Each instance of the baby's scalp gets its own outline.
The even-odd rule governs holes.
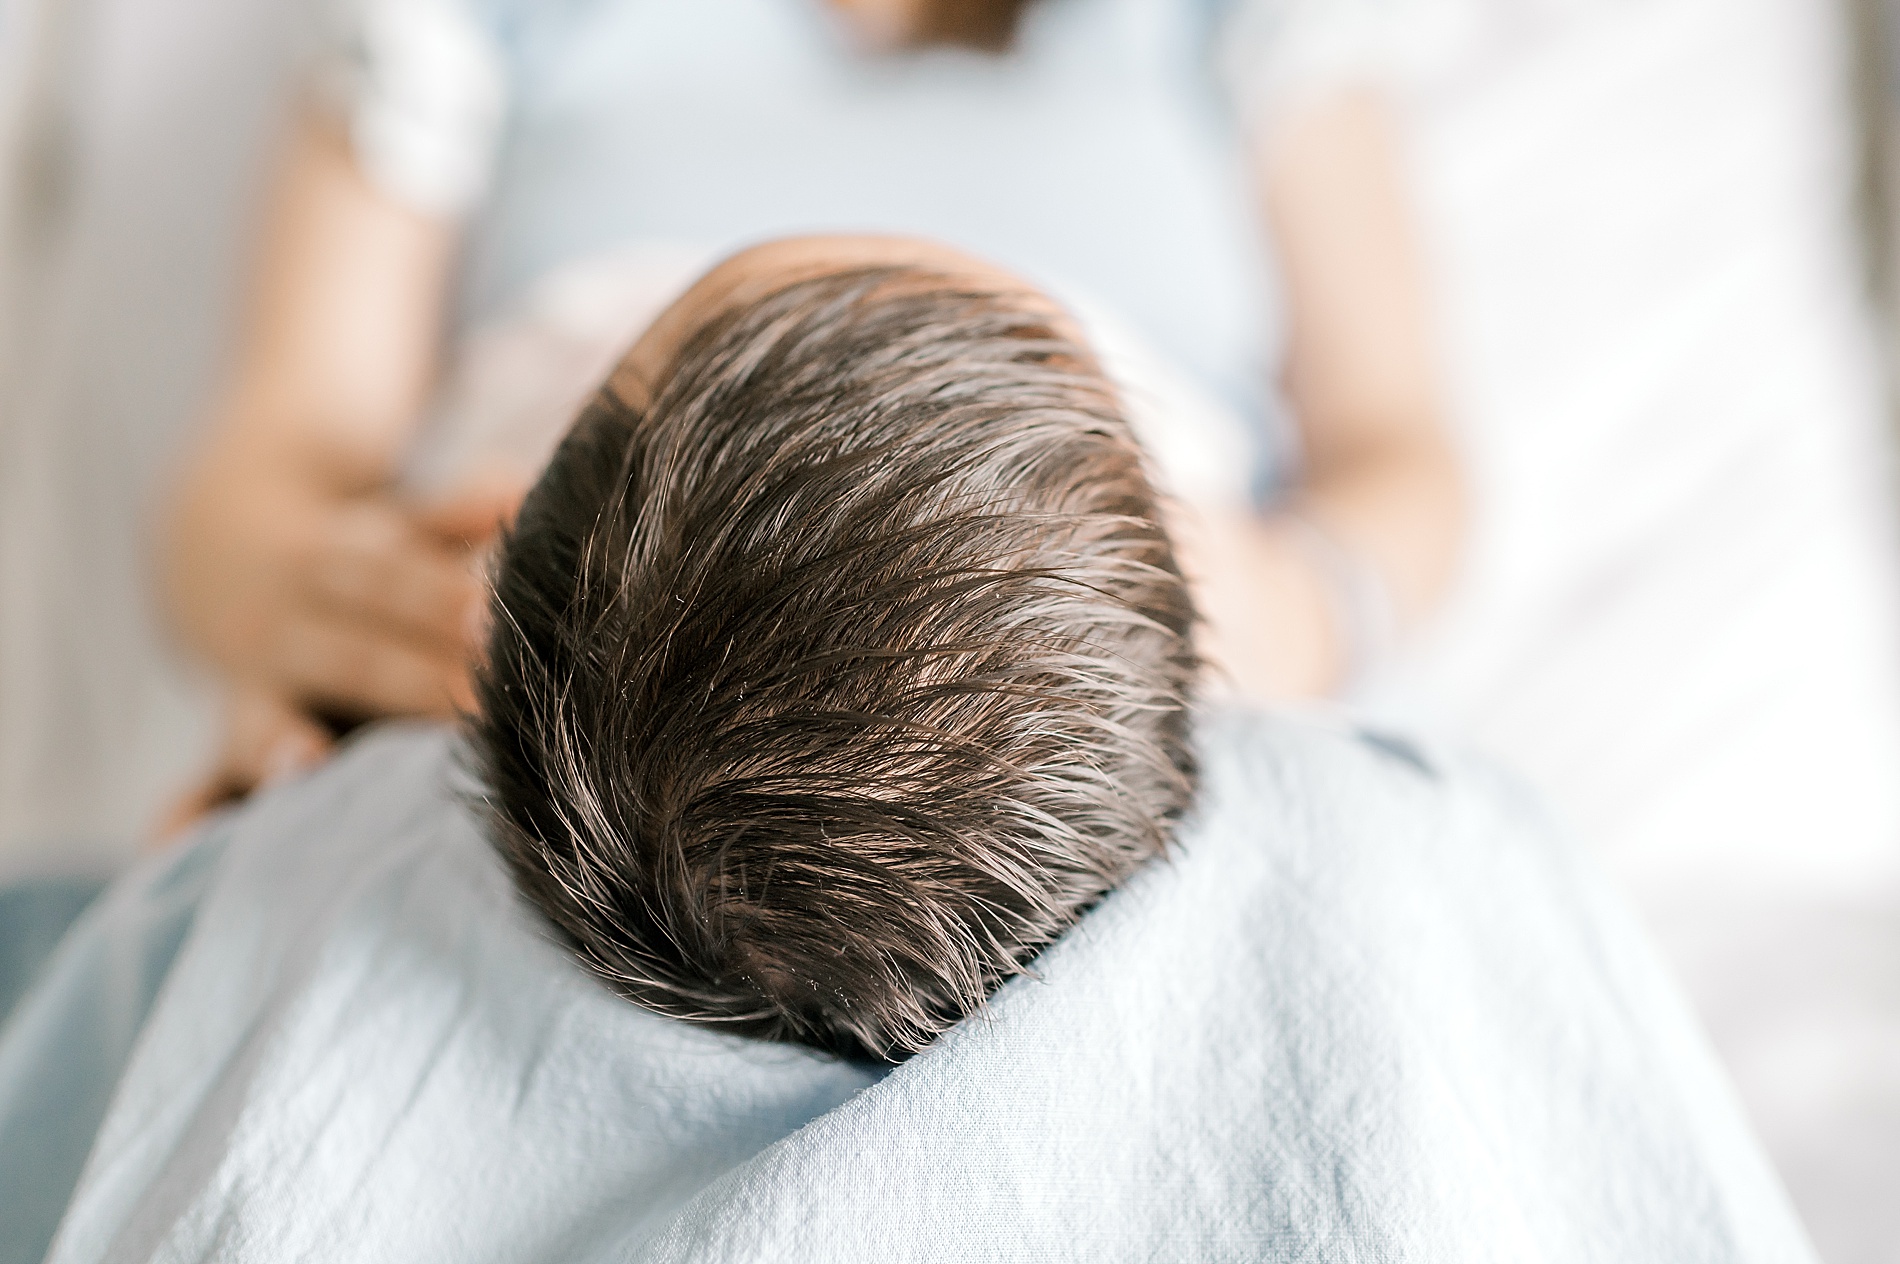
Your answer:
[[[850,262],[722,301],[623,399],[622,372],[583,415],[530,496],[496,567],[494,635],[474,727],[497,842],[520,889],[610,988],[657,1011],[750,1034],[887,1059],[916,1050],[969,1011],[1166,842],[1193,789],[1186,735],[1193,613],[1132,437],[1088,350],[1051,318],[1049,301],[963,273]]]

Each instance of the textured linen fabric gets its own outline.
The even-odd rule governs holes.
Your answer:
[[[205,883],[187,934],[134,1040],[103,1044],[130,1053],[50,1257],[54,1261],[1100,1260],[1808,1261],[1804,1240],[1699,1038],[1622,912],[1515,788],[1461,758],[1338,726],[1232,715],[1205,730],[1206,796],[1174,859],[1142,871],[975,1018],[889,1074],[659,1019],[608,995],[536,930],[474,824],[445,734],[413,730],[373,734],[326,770],[225,822],[199,853],[131,875],[107,899],[127,911],[158,903],[186,877]],[[72,1047],[52,1022],[0,1038],[0,1161],[18,1161],[20,1118]],[[29,998],[25,1014],[66,1010],[71,1033],[85,1030],[85,962],[139,918],[93,916],[63,950],[64,981]]]

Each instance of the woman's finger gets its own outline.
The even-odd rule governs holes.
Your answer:
[[[467,655],[460,645],[453,649],[431,648],[393,634],[379,625],[313,614],[286,624],[273,649],[272,676],[308,703],[359,716],[414,715],[449,718],[474,706]]]
[[[425,531],[443,542],[477,550],[492,542],[504,526],[511,522],[518,511],[529,484],[511,469],[485,470],[472,477],[469,483],[450,496],[430,502],[415,509],[415,521]]]
[[[485,590],[469,553],[437,542],[388,505],[365,505],[337,514],[331,532],[308,559],[305,576],[310,599],[326,614],[348,622],[379,626],[394,638],[410,640],[452,654],[467,657]]]

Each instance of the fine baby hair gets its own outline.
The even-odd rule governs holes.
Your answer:
[[[606,389],[583,413],[525,502],[497,560],[491,640],[472,734],[495,837],[519,890],[609,988],[658,1012],[740,1033],[892,1061],[917,1050],[975,1008],[1146,859],[1161,853],[1194,788],[1186,706],[1193,676],[1192,609],[1134,439],[1093,357],[1031,303],[916,268],[877,266],[802,279],[720,312],[689,336],[640,409]]]

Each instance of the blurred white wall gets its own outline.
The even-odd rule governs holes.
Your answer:
[[[153,487],[203,403],[232,319],[234,282],[247,243],[261,160],[277,128],[297,4],[278,0],[197,0],[185,5],[133,0],[9,0],[0,84],[0,287],[0,659],[0,878],[43,869],[99,868],[123,861],[163,797],[202,756],[204,705],[165,653],[149,616],[143,565]]]
[[[1542,785],[1636,900],[1705,1014],[1829,1261],[1900,1259],[1900,904],[1900,662],[1883,375],[1856,230],[1859,154],[1852,112],[1852,52],[1837,5],[1813,0],[1491,0],[1487,42],[1450,82],[1422,86],[1416,103],[1418,187],[1442,289],[1445,341],[1480,506],[1477,546],[1460,594],[1431,638],[1387,685],[1390,706],[1450,726],[1515,763]]]

